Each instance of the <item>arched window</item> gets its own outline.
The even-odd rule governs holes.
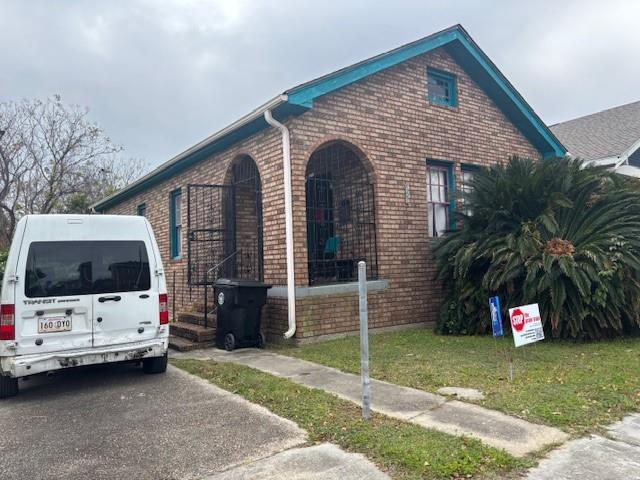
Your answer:
[[[359,155],[344,142],[337,142],[321,147],[312,154],[307,167],[306,176],[306,211],[309,285],[355,281],[357,277],[358,261],[364,260],[367,264],[367,278],[376,279],[378,274],[376,237],[374,185],[371,177]]]

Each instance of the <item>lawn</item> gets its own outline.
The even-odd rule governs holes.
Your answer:
[[[205,360],[186,360],[172,359],[174,365],[267,408],[279,416],[290,419],[307,431],[311,442],[333,442],[348,451],[362,453],[392,476],[400,479],[437,478],[509,478],[533,464],[531,459],[516,459],[503,451],[486,446],[476,439],[456,437],[420,427],[374,413],[370,422],[362,420],[360,410],[356,405],[319,390],[306,388],[288,380],[270,375],[244,366]]]
[[[603,426],[619,419],[628,412],[640,410],[640,339],[630,339],[592,343],[545,341],[515,349],[510,338],[495,340],[491,337],[439,336],[425,329],[386,334],[371,335],[370,340],[370,369],[371,377],[431,392],[443,386],[475,387],[485,393],[486,399],[478,403],[531,421],[556,426],[574,435],[597,431]],[[359,373],[359,340],[357,336],[295,348],[290,347],[278,349],[280,353],[331,366],[347,372]],[[507,357],[510,353],[514,359],[514,380],[510,382]]]

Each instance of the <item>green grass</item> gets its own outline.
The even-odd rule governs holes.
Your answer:
[[[487,396],[480,404],[532,421],[559,427],[572,434],[578,435],[596,431],[602,426],[617,420],[629,412],[640,410],[640,339],[630,339],[592,343],[580,343],[545,341],[515,349],[511,339],[506,338],[495,340],[491,337],[470,337],[440,336],[423,329],[387,334],[371,335],[370,340],[370,371],[373,378],[432,392],[443,386],[471,387],[482,390]],[[353,337],[295,348],[281,348],[278,352],[355,373],[359,373],[359,338]],[[514,357],[515,377],[513,382],[509,381],[507,357],[508,352]]]
[[[533,464],[532,460],[516,459],[503,451],[488,447],[474,439],[457,437],[434,431],[376,414],[368,422],[361,419],[360,409],[353,404],[319,390],[306,388],[288,380],[270,375],[244,366],[205,360],[184,360],[172,359],[174,365],[267,408],[279,416],[290,419],[307,431],[311,442],[332,442],[349,451],[362,453],[394,477],[403,479],[434,478],[504,478],[516,473]]]

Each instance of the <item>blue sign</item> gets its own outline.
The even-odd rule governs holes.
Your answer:
[[[493,335],[495,337],[504,336],[503,330],[501,313],[499,297],[495,296],[489,298],[489,305],[491,314],[491,318]]]

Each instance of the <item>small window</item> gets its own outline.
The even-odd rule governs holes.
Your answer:
[[[453,201],[451,193],[453,189],[452,178],[452,165],[437,162],[427,162],[427,195],[428,217],[428,235],[431,237],[441,237],[451,226],[451,215],[453,208]]]
[[[461,195],[460,200],[460,205],[463,212],[468,215],[473,214],[466,204],[467,198],[472,189],[471,182],[475,174],[477,167],[473,166],[468,166],[464,165],[461,167],[460,188]]]
[[[176,259],[181,258],[183,253],[182,244],[182,226],[181,197],[181,190],[179,189],[170,193],[170,210],[171,258]]]
[[[143,203],[137,206],[137,215],[140,216],[146,216],[146,205],[147,204]]]
[[[447,73],[429,69],[427,73],[428,85],[428,98],[430,103],[452,107],[457,106],[456,77]]]
[[[30,245],[27,260],[25,288],[25,295],[30,298],[108,293],[150,290],[150,270],[146,247],[143,241],[54,241],[52,242],[34,242]]]

